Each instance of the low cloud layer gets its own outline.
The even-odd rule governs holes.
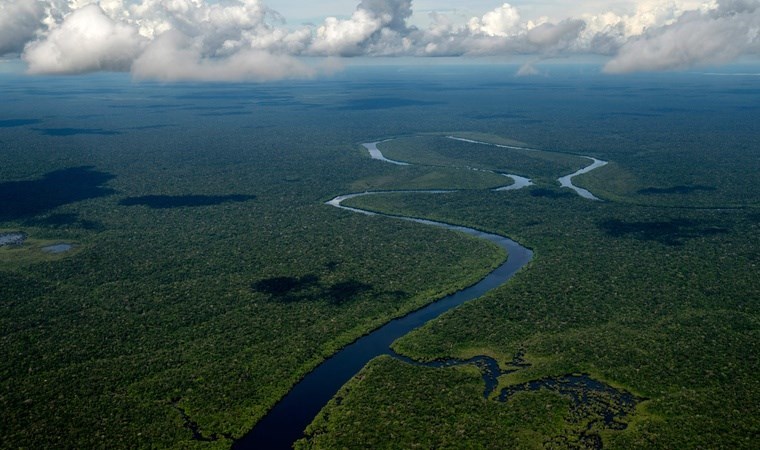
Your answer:
[[[729,62],[745,54],[758,54],[760,49],[760,3],[743,0],[723,1],[717,8],[704,11],[690,11],[683,14],[674,22],[658,28],[649,30],[625,43],[614,58],[605,65],[604,70],[609,73],[622,73],[645,70],[649,71],[683,69],[697,65],[720,64]]]
[[[531,61],[578,55],[603,55],[609,58],[604,70],[609,73],[668,70],[726,63],[743,56],[760,54],[760,0],[632,0],[629,9],[592,11],[565,18],[525,18],[518,8],[506,2],[467,20],[454,15],[431,13],[429,26],[419,28],[408,24],[413,14],[413,0],[360,0],[356,8],[341,18],[329,17],[318,24],[290,28],[279,14],[257,0],[0,0],[0,55],[17,54],[27,63],[30,74],[68,74],[98,71],[130,71],[135,77],[164,80],[268,80],[311,77],[323,70],[319,65],[306,65],[300,57],[411,56],[529,56]],[[532,63],[522,67],[521,76],[537,72]]]
[[[132,66],[132,72],[136,78],[167,81],[180,80],[202,81],[206,80],[225,81],[250,80],[257,81],[269,81],[287,78],[306,78],[315,75],[315,70],[301,63],[293,57],[282,54],[274,54],[261,50],[248,48],[239,50],[229,55],[212,58],[206,55],[196,46],[194,41],[178,31],[170,30],[157,37],[134,62]]]

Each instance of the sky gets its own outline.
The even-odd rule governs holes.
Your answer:
[[[635,72],[676,71],[727,64],[740,59],[757,61],[760,54],[760,0],[515,0],[509,3],[497,1],[405,0],[0,0],[0,57],[4,62],[22,61],[27,73],[71,75],[103,71],[129,72],[135,79],[178,80],[255,81],[307,78],[335,71],[356,58],[424,58],[447,57],[464,62],[483,57],[522,62],[517,75],[537,75],[536,65],[549,60],[573,60],[593,56],[603,61],[600,70],[611,75]]]
[[[637,2],[625,0],[611,0],[607,1],[591,0],[582,1],[556,0],[515,0],[507,3],[517,8],[526,17],[537,18],[542,16],[564,18],[584,12],[604,10],[615,10],[622,11],[634,9]],[[267,5],[278,11],[290,22],[295,24],[306,23],[320,23],[326,16],[349,17],[359,2],[355,0],[325,0],[317,2],[308,2],[301,0],[269,0]],[[458,16],[460,20],[482,15],[487,12],[492,10],[506,2],[496,0],[414,0],[413,5],[413,15],[410,22],[415,25],[427,25],[429,21],[428,15],[432,12],[442,12]]]

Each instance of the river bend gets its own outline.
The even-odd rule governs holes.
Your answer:
[[[389,347],[394,341],[454,308],[468,301],[482,296],[486,293],[504,284],[532,259],[532,251],[506,237],[466,227],[412,217],[386,215],[343,205],[343,201],[361,196],[387,194],[444,194],[456,191],[448,190],[432,190],[428,191],[387,191],[355,193],[338,196],[325,203],[347,211],[373,216],[378,215],[446,229],[462,233],[492,242],[508,252],[508,259],[474,285],[444,297],[405,316],[393,320],[348,345],[323,362],[298,382],[255,426],[251,431],[233,444],[233,449],[290,449],[295,441],[301,438],[306,427],[342,386],[361,370],[372,359],[381,355],[399,356]],[[380,152],[379,156],[371,154],[377,143],[363,144],[373,157],[395,164],[408,164],[385,159]]]
[[[592,164],[580,169],[574,173],[558,178],[558,181],[563,188],[568,188],[573,190],[582,197],[591,200],[602,201],[598,197],[594,196],[591,192],[572,183],[572,179],[579,175],[587,173],[604,166],[609,162],[586,156],[580,156],[592,161]],[[475,140],[452,136],[445,136],[449,139],[464,142],[491,146],[508,149],[530,151],[539,151],[538,149],[526,147],[498,144]],[[496,189],[497,191],[514,190],[534,184],[530,180],[513,175],[505,175],[513,178],[516,187],[510,186]],[[376,145],[384,141],[373,143],[376,152],[380,153]]]

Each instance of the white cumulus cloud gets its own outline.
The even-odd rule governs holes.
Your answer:
[[[63,74],[102,70],[111,71],[119,71],[128,70],[135,57],[139,54],[144,41],[132,26],[111,20],[98,5],[92,4],[76,10],[66,17],[61,25],[55,28],[42,40],[30,43],[25,49],[23,56],[29,67],[29,73],[44,73]]]
[[[429,25],[413,26],[413,0],[356,0],[356,8],[341,16],[331,16],[314,25],[288,26],[283,17],[260,0],[0,0],[0,54],[20,54],[31,73],[67,74],[104,70],[131,71],[137,78],[245,80],[262,81],[287,77],[309,77],[318,72],[314,64],[303,64],[302,57],[401,56],[530,56],[533,62],[523,67],[522,75],[535,72],[534,63],[550,58],[589,54],[609,56],[605,71],[612,73],[651,70],[667,70],[728,62],[743,56],[759,54],[760,0],[621,0],[614,2],[583,0],[570,5],[550,2],[541,3],[541,17],[530,16],[531,5],[505,3],[495,0],[489,8],[483,0],[476,3],[484,12],[463,14],[464,9],[443,11],[429,11]],[[547,13],[551,5],[562,8],[559,17]]]
[[[316,28],[315,35],[309,49],[309,54],[320,55],[348,56],[369,55],[390,55],[407,52],[409,48],[408,43],[404,44],[404,39],[411,30],[407,27],[406,20],[412,15],[411,0],[362,0],[350,18],[345,20],[340,20],[334,17],[328,17],[321,26]]]
[[[468,23],[468,27],[473,34],[484,34],[490,36],[496,36],[505,37],[514,32],[520,20],[520,15],[517,9],[513,7],[508,3],[504,3],[501,7],[495,9],[487,13],[480,18],[474,17]]]
[[[359,9],[353,13],[352,17],[347,20],[340,20],[331,16],[325,20],[324,24],[316,29],[316,35],[311,45],[312,52],[316,54],[350,56],[362,54],[361,45],[367,41],[371,36],[380,30],[383,25],[382,19],[377,17],[365,10]]]

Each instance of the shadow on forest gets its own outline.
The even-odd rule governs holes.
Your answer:
[[[212,206],[230,202],[243,202],[255,199],[257,196],[249,195],[236,194],[232,195],[218,196],[196,195],[173,196],[161,195],[153,195],[125,198],[118,203],[124,206],[131,206],[140,205],[149,207],[153,209],[163,209],[187,207]]]
[[[727,233],[728,229],[709,225],[704,222],[686,219],[674,219],[667,221],[643,222],[626,222],[615,219],[598,222],[599,228],[610,236],[617,237],[629,236],[637,239],[655,241],[665,245],[675,246],[682,245],[688,239],[712,236]]]
[[[19,127],[28,125],[32,125],[41,123],[41,120],[37,119],[10,119],[6,120],[0,120],[0,128],[6,128]]]
[[[293,277],[275,277],[262,280],[252,284],[252,289],[258,292],[262,292],[274,296],[284,296],[303,291],[312,287],[319,283],[319,277],[312,275],[305,275],[307,276],[297,278]]]
[[[253,112],[245,111],[224,111],[222,112],[216,112],[200,113],[199,116],[210,117],[215,117],[236,116],[244,116],[251,115]]]
[[[670,194],[689,194],[698,191],[716,191],[717,189],[711,186],[698,185],[692,186],[681,185],[667,188],[656,188],[652,187],[639,190],[637,193],[645,195]]]
[[[53,214],[46,217],[34,218],[28,220],[23,223],[27,226],[59,228],[67,228],[72,227],[86,230],[97,231],[103,230],[104,226],[98,222],[88,220],[80,219],[78,214],[66,213],[64,214]]]
[[[167,128],[173,125],[163,124],[155,124],[157,125],[152,125],[136,126],[124,128],[122,129],[127,130],[137,130],[135,131],[149,130]]]
[[[654,113],[632,112],[624,112],[619,111],[615,112],[606,112],[598,117],[605,118],[612,116],[627,117],[638,117],[643,118],[656,117],[660,117],[661,114]]]
[[[117,135],[122,133],[116,131],[100,129],[74,128],[48,128],[50,129],[35,128],[35,130],[40,132],[45,135],[50,136],[62,136],[85,135]]]
[[[337,109],[350,111],[355,110],[377,110],[413,106],[432,106],[442,104],[439,102],[424,101],[400,98],[367,98],[365,99],[356,99],[350,100],[341,106],[337,107]]]
[[[77,167],[54,171],[47,174],[41,179],[29,181],[16,181],[0,183],[0,221],[8,221],[35,216],[46,212],[60,206],[80,201],[114,194],[114,190],[102,186],[116,176],[109,173],[97,171],[90,167]]]
[[[530,195],[534,197],[540,197],[556,199],[557,198],[564,198],[575,197],[576,195],[575,193],[543,188],[534,188],[529,190]]]
[[[524,119],[525,117],[524,115],[516,113],[474,113],[472,114],[465,114],[464,117],[477,120],[503,119]]]
[[[374,291],[374,286],[354,280],[344,281],[328,285],[322,282],[319,276],[311,274],[300,277],[274,277],[258,281],[251,285],[252,290],[270,295],[277,301],[285,303],[324,299],[330,303],[338,305],[355,299],[362,294]],[[390,295],[396,299],[407,295],[403,292],[383,292],[383,296]]]

